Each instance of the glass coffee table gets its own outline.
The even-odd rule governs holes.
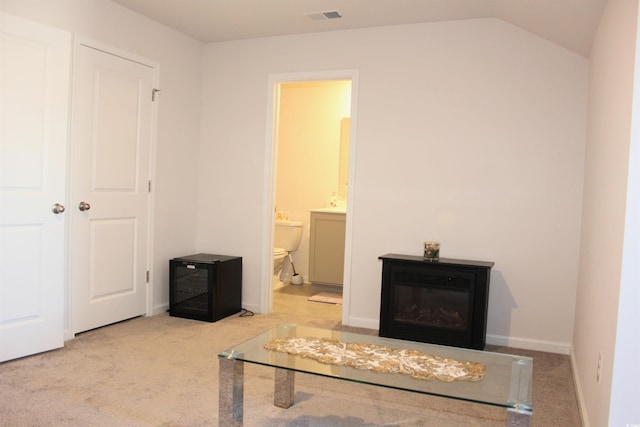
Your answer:
[[[507,409],[507,427],[529,426],[533,409],[532,397],[533,358],[385,338],[340,331],[321,329],[283,323],[219,354],[219,426],[243,426],[243,399],[244,363],[256,364],[275,368],[275,382],[274,405],[287,409],[294,404],[294,385],[295,371],[359,383],[501,407]],[[483,379],[475,382],[465,381],[444,382],[412,378],[409,374],[381,373],[344,366],[324,364],[305,357],[265,349],[265,345],[276,339],[285,337],[307,337],[335,339],[343,343],[357,343],[370,344],[398,349],[415,350],[419,352],[461,361],[480,363],[486,367]]]

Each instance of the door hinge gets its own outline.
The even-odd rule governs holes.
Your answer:
[[[150,277],[150,273],[147,269],[146,274],[146,283],[149,283]]]
[[[148,181],[148,193],[151,193],[151,188],[152,186],[151,181]]]
[[[152,91],[152,102],[154,102],[155,101],[156,93],[162,91],[159,89],[153,88]]]

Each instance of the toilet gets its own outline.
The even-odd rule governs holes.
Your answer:
[[[275,222],[275,230],[273,256],[274,260],[272,289],[276,289],[281,288],[284,284],[281,279],[285,259],[289,253],[298,249],[301,239],[303,222],[299,221],[283,220],[279,220]]]

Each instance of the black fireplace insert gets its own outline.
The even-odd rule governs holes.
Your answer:
[[[484,349],[486,340],[486,331],[490,274],[494,262],[471,261],[442,258],[438,261],[433,262],[417,256],[389,254],[379,257],[383,262],[379,336],[476,349]]]

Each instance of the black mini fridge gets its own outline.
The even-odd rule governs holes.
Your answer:
[[[170,259],[170,316],[213,322],[237,313],[241,311],[242,285],[242,258],[236,256],[205,254],[204,253]]]

